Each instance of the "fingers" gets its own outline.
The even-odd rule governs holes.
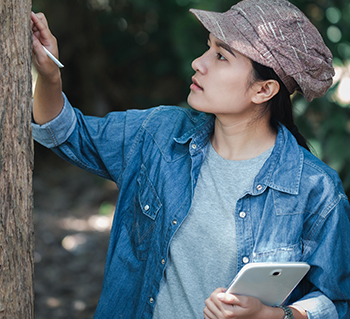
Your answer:
[[[42,33],[49,33],[50,31],[49,32],[47,21],[44,15],[39,13],[37,14],[36,15],[33,11],[31,14],[31,16],[32,28],[33,32],[39,34],[39,35]]]
[[[31,12],[31,18],[34,23],[34,24],[39,26],[48,28],[48,23],[46,18],[44,14],[40,12],[38,13]]]
[[[33,62],[36,69],[40,75],[50,78],[57,77],[58,68],[56,64],[48,57],[43,47],[43,46],[52,54],[58,59],[58,51],[57,40],[52,34],[48,27],[48,23],[46,18],[43,13],[38,13],[36,14],[32,12],[31,15],[31,26],[33,33]]]
[[[32,12],[31,15],[31,26],[33,33],[33,34],[36,38],[40,40],[43,36],[43,38],[48,37],[52,34],[51,33],[48,27],[48,23],[46,18],[44,14],[42,13],[37,13]]]
[[[217,307],[213,303],[211,306],[210,301],[205,308],[203,312],[204,316],[204,318],[213,319],[231,319],[238,318],[235,313],[235,307],[232,305],[221,304],[223,305],[219,307]]]
[[[232,294],[228,293],[220,292],[222,293],[218,293],[217,298],[222,302],[226,304],[236,305],[240,305],[240,298]]]
[[[36,15],[47,28],[48,28],[48,22],[45,15],[41,12],[37,13]]]
[[[31,25],[33,33],[33,42],[34,52],[36,53],[41,51],[42,53],[42,48],[40,48],[41,44],[45,46],[51,52],[57,57],[58,51],[56,38],[52,34],[48,26],[47,19],[43,13],[37,13],[31,12]]]
[[[205,319],[221,319],[256,318],[267,318],[266,314],[268,313],[267,308],[272,308],[262,304],[260,300],[254,297],[247,296],[241,295],[235,295],[226,293],[224,288],[219,288],[215,290],[205,302],[206,307],[203,312]]]
[[[237,302],[237,298],[235,296],[225,293],[225,288],[217,288],[205,302],[206,306],[203,312],[205,319],[218,319],[235,318],[234,307],[234,303]]]
[[[56,40],[55,38],[48,27],[48,23],[46,18],[44,14],[42,13],[38,13],[36,14],[32,12],[31,15],[31,23],[33,34],[33,40],[39,40],[41,44],[49,48],[53,47],[51,46],[56,46]]]

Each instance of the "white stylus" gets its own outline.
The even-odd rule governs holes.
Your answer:
[[[48,57],[52,59],[52,60],[59,68],[63,68],[64,66],[60,61],[53,56],[51,52],[50,52],[43,46],[42,46],[44,49]]]

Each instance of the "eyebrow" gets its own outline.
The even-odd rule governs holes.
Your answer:
[[[233,51],[231,47],[225,43],[221,41],[217,40],[216,39],[215,44],[218,47],[220,47],[227,51],[234,56],[236,56]],[[209,36],[208,41],[210,44],[211,42],[210,37]]]
[[[224,49],[230,53],[234,56],[235,56],[234,52],[233,52],[231,47],[225,43],[220,41],[216,41],[215,44],[218,47],[220,47]]]

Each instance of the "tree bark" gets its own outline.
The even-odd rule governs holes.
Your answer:
[[[30,124],[31,112],[31,47],[32,39],[30,23],[31,0],[0,0],[0,318],[13,319],[34,318],[33,270],[34,266],[34,235],[32,219],[32,208],[33,204],[32,187],[33,147]]]

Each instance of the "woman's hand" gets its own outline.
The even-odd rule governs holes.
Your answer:
[[[57,80],[60,76],[59,68],[56,65],[46,54],[42,46],[42,45],[46,47],[57,59],[58,57],[58,51],[57,40],[52,34],[48,27],[48,23],[46,18],[43,13],[38,13],[36,14],[32,12],[31,15],[31,26],[33,34],[33,61],[34,65],[40,76],[44,77],[48,80]]]
[[[240,295],[226,294],[224,288],[217,288],[205,302],[206,306],[203,313],[205,319],[242,319],[247,318],[251,319],[276,318],[283,318],[283,310],[266,306],[260,302],[260,300],[254,297],[244,296]]]
[[[33,33],[33,62],[35,67],[38,72],[38,77],[36,82],[33,100],[33,115],[34,121],[38,124],[43,124],[55,118],[62,110],[64,103],[62,92],[61,74],[59,68],[46,54],[42,46],[43,45],[58,59],[58,49],[56,40],[49,30],[47,21],[43,13],[36,14],[32,12],[31,17],[31,26]]]

